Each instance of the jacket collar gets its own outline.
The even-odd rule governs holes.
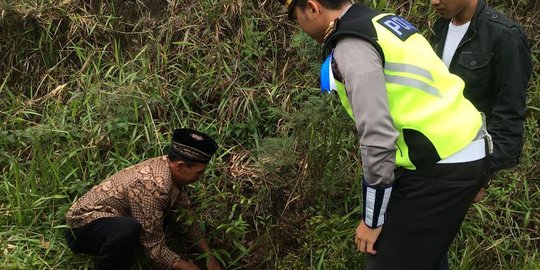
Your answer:
[[[485,0],[478,0],[475,13],[474,14],[472,18],[471,17],[471,22],[470,26],[472,29],[476,29],[475,26],[477,20],[479,16],[484,10],[486,5],[484,1]]]

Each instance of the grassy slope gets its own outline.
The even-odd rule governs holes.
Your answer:
[[[217,138],[223,148],[208,170],[208,177],[191,188],[192,196],[217,253],[230,269],[303,269],[307,268],[358,269],[364,258],[354,250],[352,238],[359,216],[360,187],[355,130],[335,99],[319,97],[317,90],[318,47],[282,16],[279,7],[273,2],[232,1],[185,1],[145,0],[134,1],[66,0],[0,1],[2,13],[0,28],[0,222],[0,269],[71,269],[91,267],[88,257],[71,255],[62,238],[63,217],[70,204],[90,187],[123,167],[163,153],[169,139],[169,131],[175,127],[188,126],[207,132]],[[529,33],[536,68],[529,91],[525,146],[521,166],[498,175],[485,200],[472,208],[451,250],[451,264],[457,269],[540,269],[539,234],[540,127],[540,83],[539,38],[538,5],[531,0],[515,2],[518,6],[509,6],[510,1],[489,1],[521,22]],[[430,7],[423,1],[383,1],[370,1],[373,6],[397,11],[426,29],[434,18],[424,19]],[[148,263],[141,259],[138,266],[143,269]]]

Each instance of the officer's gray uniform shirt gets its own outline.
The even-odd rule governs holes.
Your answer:
[[[334,69],[334,74],[341,74],[347,92],[348,98],[354,117],[361,147],[361,157],[364,176],[366,183],[371,186],[380,185],[388,185],[394,181],[394,175],[396,156],[396,141],[399,135],[393,124],[388,105],[388,95],[386,89],[384,72],[381,57],[373,46],[366,41],[358,38],[344,38],[339,41],[334,50],[335,66],[339,71]]]

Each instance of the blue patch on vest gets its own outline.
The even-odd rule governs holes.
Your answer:
[[[404,42],[407,39],[412,35],[419,31],[410,23],[403,18],[395,15],[388,15],[376,21],[380,24],[393,33]]]

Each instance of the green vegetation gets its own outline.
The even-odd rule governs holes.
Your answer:
[[[203,180],[191,186],[190,193],[213,247],[228,269],[361,269],[364,257],[354,249],[353,234],[360,217],[360,171],[354,127],[334,96],[321,96],[318,91],[319,48],[288,21],[275,1],[97,0],[0,0],[0,269],[85,269],[93,267],[90,257],[71,254],[63,240],[64,216],[71,203],[92,186],[124,167],[164,153],[172,128],[191,127],[208,133],[219,141],[221,148]],[[473,206],[450,252],[452,269],[540,269],[540,58],[540,7],[535,0],[488,1],[522,23],[530,37],[535,64],[535,71],[530,85],[524,150],[521,166],[499,174],[482,203]],[[427,1],[372,0],[370,5],[402,14],[426,30],[434,18]],[[137,268],[144,269],[149,265],[142,259]]]

